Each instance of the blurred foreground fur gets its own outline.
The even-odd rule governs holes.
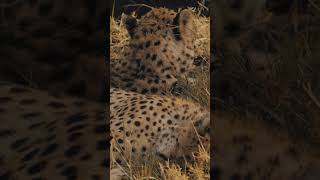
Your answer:
[[[320,144],[319,127],[320,129],[320,85],[319,87],[320,77],[319,71],[320,65],[319,61],[320,53],[319,51],[320,43],[320,1],[304,1],[304,6],[302,7],[300,1],[291,1],[293,2],[286,12],[280,13],[274,10],[263,9],[258,21],[247,25],[248,29],[244,32],[241,32],[233,38],[234,47],[222,49],[215,44],[217,48],[217,52],[213,58],[213,71],[211,76],[215,89],[215,94],[211,97],[215,104],[218,104],[214,108],[225,111],[240,114],[252,113],[265,120],[269,123],[288,132],[291,138],[307,142],[318,148]],[[225,38],[220,36],[220,40]]]
[[[111,162],[111,169],[115,169],[119,171],[122,171],[125,178],[141,180],[144,179],[154,179],[177,180],[197,179],[200,180],[209,179],[209,170],[210,168],[209,163],[210,159],[209,150],[202,147],[204,146],[199,146],[199,151],[194,153],[193,162],[185,162],[183,167],[181,167],[177,164],[170,162],[165,162],[154,157],[150,157],[148,164],[141,163],[139,160],[127,159],[127,166],[122,166],[115,162]],[[200,67],[193,73],[191,79],[190,77],[180,78],[177,86],[171,93],[187,99],[191,99],[205,106],[209,107],[210,89],[209,74],[210,40],[210,21],[208,17],[201,17],[199,11],[195,9],[195,13],[199,15],[196,22],[198,27],[197,32],[197,40],[194,42],[197,47],[197,57],[200,59],[201,63]],[[120,19],[115,19],[114,17],[110,17],[110,59],[116,60],[121,58],[121,56],[126,49],[129,41],[129,36],[124,26],[120,23]],[[114,146],[114,142],[112,142],[112,146]]]

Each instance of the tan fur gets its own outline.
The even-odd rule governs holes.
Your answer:
[[[165,158],[176,159],[185,155],[190,157],[192,152],[198,148],[200,137],[196,134],[196,130],[201,136],[209,135],[208,129],[209,125],[209,111],[197,104],[192,102],[173,97],[168,97],[156,95],[143,95],[131,92],[127,92],[119,89],[111,89],[111,130],[115,146],[113,149],[113,156],[116,161],[121,161],[123,157],[130,155],[141,157],[151,153],[161,156]],[[120,150],[124,150],[122,154]]]
[[[122,20],[123,24],[127,27],[130,35],[129,51],[124,54],[123,58],[115,60],[111,60],[111,86],[145,94],[166,94],[173,86],[177,82],[177,78],[190,72],[195,68],[193,64],[195,53],[194,41],[195,35],[195,31],[194,16],[191,10],[185,9],[178,13],[164,8],[155,8],[139,19],[127,15],[123,15]]]

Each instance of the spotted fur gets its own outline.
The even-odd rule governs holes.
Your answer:
[[[0,136],[0,179],[15,179],[19,180],[26,179],[107,179],[109,158],[107,150],[109,145],[105,109],[104,105],[77,98],[57,97],[51,96],[44,92],[7,83],[0,83],[0,115],[1,119]]]
[[[130,36],[129,49],[120,60],[111,60],[111,86],[144,94],[166,94],[177,82],[177,78],[186,74],[194,69],[194,63],[195,49],[193,41],[195,37],[194,32],[194,16],[191,10],[185,9],[178,13],[164,8],[155,8],[139,19],[132,16],[123,15],[122,22],[126,27]]]
[[[87,98],[102,101],[106,99],[105,91],[107,83],[106,68],[105,58],[101,52],[105,35],[105,23],[107,19],[106,12],[107,1],[91,1],[81,0],[77,1],[49,0],[43,1],[33,0],[12,2],[4,2],[1,9],[2,17],[0,21],[2,41],[0,51],[0,80],[9,81],[47,90],[57,94],[63,94]]]
[[[205,144],[208,145],[209,129],[210,120],[208,109],[202,107],[198,104],[184,100],[179,98],[155,95],[144,95],[132,92],[129,92],[117,89],[111,89],[110,93],[111,97],[110,106],[111,110],[111,129],[114,145],[112,152],[114,160],[120,163],[124,158],[128,158],[128,154],[141,158],[151,154],[167,159],[171,159],[175,160],[184,156],[190,158],[193,151],[197,150],[199,143],[203,139]]]

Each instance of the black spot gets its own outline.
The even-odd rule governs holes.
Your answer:
[[[65,166],[65,163],[63,162],[58,162],[55,167],[58,169],[59,169]]]
[[[140,92],[143,94],[144,94],[148,93],[148,89],[144,89]]]
[[[159,90],[157,88],[153,87],[152,89],[151,87],[151,92],[154,93],[155,93]]]
[[[74,145],[70,147],[64,152],[64,155],[69,158],[71,158],[77,155],[77,153],[78,155],[82,147],[78,145]]]
[[[22,114],[22,117],[25,119],[35,118],[41,115],[41,113],[39,112],[33,112],[31,113],[26,113]]]
[[[142,152],[146,152],[146,147],[144,145],[142,148]]]
[[[130,82],[128,83],[127,83],[125,87],[128,88],[132,87],[133,85],[134,84]]]
[[[54,143],[49,145],[48,145],[42,153],[41,155],[44,156],[48,155],[54,152],[59,146],[58,144]]]
[[[187,20],[185,18],[182,22],[183,25],[186,25],[187,24]]]
[[[80,159],[85,161],[91,159],[93,157],[91,155],[87,153],[87,154],[84,155],[80,157]]]
[[[118,139],[117,141],[120,145],[121,143],[122,145],[123,141],[122,139]]]
[[[37,155],[40,150],[38,149],[40,148],[37,148],[28,153],[24,155],[24,158],[23,156],[22,161],[29,161],[30,160]]]
[[[14,150],[19,148],[25,144],[29,139],[30,138],[25,137],[27,138],[22,138],[17,140],[13,143],[12,143],[10,147],[12,148],[10,149],[14,149]]]
[[[24,99],[19,102],[21,105],[28,105],[36,103],[36,100],[34,99]]]
[[[160,41],[159,40],[155,42],[154,45],[156,46],[160,45]]]
[[[68,140],[69,142],[73,142],[77,139],[83,135],[84,134],[80,132],[77,132],[73,133],[68,136]]]
[[[88,116],[83,114],[84,113],[79,113],[72,115],[66,119],[65,120],[66,125],[72,125],[70,124],[81,122],[85,120]]]
[[[39,123],[31,124],[28,128],[31,130],[40,126],[44,124],[44,122],[37,122]]]
[[[142,31],[144,35],[147,35],[148,31],[147,29],[143,28]]]
[[[57,101],[53,102],[55,101],[48,103],[48,106],[53,108],[58,109],[65,108],[66,107],[63,103],[59,102],[55,102]]]
[[[138,103],[143,104],[147,103],[147,101],[141,101]]]
[[[155,61],[157,57],[157,54],[153,54],[151,58],[152,61]]]
[[[5,130],[0,131],[0,137],[6,137],[14,135],[16,133],[15,130],[9,129]]]
[[[45,161],[41,161],[34,164],[34,165],[29,168],[28,169],[28,173],[34,175],[32,174],[40,173],[42,169],[43,170],[46,166],[46,162]]]
[[[139,47],[137,48],[142,50],[143,48],[143,44],[139,44],[138,46]]]
[[[134,122],[135,126],[138,126],[136,127],[140,126],[140,122],[139,121],[136,121]]]
[[[157,63],[157,66],[162,66],[163,65],[163,61],[161,60],[160,59]]]
[[[149,41],[147,41],[145,47],[148,48],[150,46],[151,42]]]
[[[67,133],[69,133],[83,129],[89,126],[86,124],[79,124],[77,125],[76,125],[72,127],[67,130]]]
[[[65,168],[61,171],[61,175],[68,177],[68,179],[77,179],[78,169],[74,166],[70,166]]]
[[[169,120],[166,122],[170,125],[173,123],[171,122],[173,121]]]

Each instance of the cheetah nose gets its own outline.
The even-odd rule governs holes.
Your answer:
[[[175,89],[177,87],[178,83],[177,81],[173,83],[172,88]]]

